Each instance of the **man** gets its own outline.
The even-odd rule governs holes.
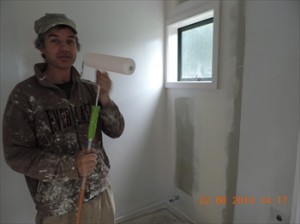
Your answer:
[[[101,110],[95,137],[90,153],[85,150],[87,142],[87,133],[91,110],[91,106],[95,104],[96,98],[96,92],[94,86],[81,80],[78,72],[73,66],[78,51],[80,46],[78,41],[75,23],[63,14],[47,14],[35,22],[35,30],[38,36],[34,44],[46,62],[34,65],[35,75],[16,85],[9,97],[5,110],[3,120],[3,141],[5,158],[8,164],[12,169],[25,175],[27,184],[37,209],[36,224],[74,223],[78,198],[82,177],[87,176],[87,181],[85,197],[80,223],[114,223],[114,204],[111,189],[107,179],[110,165],[103,146],[102,137],[102,132],[113,138],[117,138],[122,134],[124,127],[124,119],[115,103],[110,99],[109,94],[112,84],[106,72],[96,72],[96,82],[100,87],[99,103]]]

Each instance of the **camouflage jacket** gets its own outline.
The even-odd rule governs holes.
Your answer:
[[[95,104],[96,94],[93,85],[82,81],[76,69],[72,67],[72,85],[70,98],[66,98],[66,93],[55,85],[49,83],[44,73],[45,63],[35,65],[35,75],[16,85],[9,97],[5,110],[3,120],[3,142],[5,159],[10,167],[14,170],[25,175],[27,184],[38,211],[48,215],[61,215],[76,210],[81,180],[78,175],[75,160],[76,153],[86,146],[88,125],[91,111],[91,106]],[[124,119],[115,103],[112,100],[110,105],[101,108],[96,134],[92,147],[98,149],[98,160],[96,169],[89,177],[85,200],[87,201],[100,194],[107,186],[106,177],[109,171],[110,166],[108,158],[103,147],[102,132],[112,138],[117,138],[122,134],[124,127]]]

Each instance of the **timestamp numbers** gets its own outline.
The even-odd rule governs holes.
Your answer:
[[[261,204],[286,204],[287,202],[287,196],[278,196],[274,197],[268,196],[261,196],[260,198]]]
[[[274,204],[286,204],[287,202],[287,196],[277,196],[273,197],[269,196],[261,196],[260,198],[256,198],[253,196],[234,196],[230,198],[230,200],[225,196],[217,196],[213,198],[209,196],[200,196],[199,199],[199,204],[202,205],[216,204],[219,205],[229,204],[238,205],[249,205],[253,204],[258,203],[265,205]]]

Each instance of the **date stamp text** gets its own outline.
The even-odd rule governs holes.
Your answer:
[[[207,196],[200,196],[199,199],[199,204],[202,205],[216,204],[219,205],[225,204],[242,205],[251,205],[256,204],[258,203],[263,205],[278,204],[286,204],[287,202],[287,196],[281,195],[277,195],[279,196],[262,196],[258,197],[250,196],[233,196],[229,198],[225,196],[217,196],[213,197]]]

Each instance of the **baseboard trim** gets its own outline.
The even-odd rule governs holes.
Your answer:
[[[131,212],[125,215],[117,217],[115,220],[117,224],[124,221],[135,218],[142,215],[146,213],[153,212],[159,209],[163,208],[164,204],[164,202],[160,202],[158,203],[152,204],[144,207],[133,212]]]
[[[133,212],[131,212],[125,215],[117,217],[115,220],[116,222],[116,224],[126,221],[142,216],[142,215],[157,211],[163,209],[167,209],[176,216],[177,216],[184,221],[188,223],[194,224],[195,222],[192,220],[170,203],[168,202],[161,202],[153,204],[146,206]]]

